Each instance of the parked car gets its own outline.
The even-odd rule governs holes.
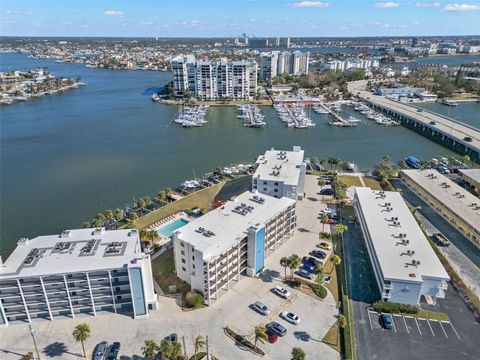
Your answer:
[[[331,276],[324,276],[323,280],[322,280],[324,284],[329,284],[331,282],[332,278]]]
[[[280,317],[289,322],[295,325],[297,325],[300,323],[301,319],[296,315],[290,312],[286,311],[285,311],[281,313],[280,312]]]
[[[277,342],[279,338],[278,335],[271,330],[269,329],[267,329],[266,334],[267,332],[268,341],[271,343],[275,343]]]
[[[436,244],[444,247],[448,247],[450,245],[450,241],[446,239],[446,238],[443,234],[439,233],[434,233],[433,235],[432,233],[432,238]]]
[[[109,344],[105,341],[98,343],[95,349],[94,354],[93,360],[105,360]]]
[[[283,336],[286,335],[287,331],[287,329],[280,324],[276,322],[271,322],[266,325],[265,324],[266,329],[270,330],[279,336]]]
[[[306,261],[302,264],[302,268],[301,269],[305,270],[311,273],[313,273],[315,268],[314,264],[313,264],[308,261]]]
[[[386,329],[392,329],[393,327],[393,320],[391,315],[386,313],[382,313],[379,319],[382,326]]]
[[[320,212],[320,214],[325,214],[329,215],[334,213],[334,210],[329,208],[324,208],[326,209],[322,209]]]
[[[304,269],[301,269],[296,273],[300,276],[305,278],[309,280],[311,280],[315,278],[315,275],[312,273]]]
[[[270,313],[270,311],[267,306],[259,301],[256,301],[252,306],[256,311],[265,316],[269,315]]]
[[[178,337],[176,333],[173,333],[169,335],[164,338],[166,340],[168,340],[172,342],[176,342],[178,341]]]
[[[326,253],[322,251],[318,250],[314,250],[310,252],[310,256],[311,255],[316,258],[321,259],[322,259],[322,260],[326,258]]]
[[[288,299],[291,295],[288,291],[288,290],[280,286],[276,286],[273,290],[276,294],[283,298]]]
[[[330,244],[326,242],[322,242],[318,244],[317,247],[327,250],[331,250],[331,244]]]
[[[111,346],[108,355],[107,360],[117,360],[118,355],[120,350],[120,343],[118,342],[114,342]]]
[[[336,221],[333,219],[329,218],[327,221],[327,224],[332,225],[336,224]]]
[[[318,265],[322,263],[321,261],[312,256],[311,256],[307,258],[307,262],[308,262],[314,266]]]
[[[323,189],[320,191],[320,195],[323,195],[332,196],[334,193],[333,189],[329,188],[325,188],[327,189]]]

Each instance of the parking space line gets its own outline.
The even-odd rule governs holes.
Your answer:
[[[444,321],[447,323],[449,323],[453,330],[459,340],[460,340],[460,338],[456,330],[451,322]]]
[[[395,324],[394,318],[395,317],[391,316],[392,318],[392,322],[395,333],[397,333],[396,325]],[[390,315],[392,315],[391,313]]]
[[[435,333],[434,333],[432,328],[428,319],[426,319],[427,322],[431,331],[433,336],[435,336]]]
[[[407,331],[408,334],[409,332],[408,327],[404,316],[402,316],[404,321],[405,326]]]
[[[422,333],[419,326],[417,319],[418,318],[415,318],[415,322],[417,326],[418,330],[420,334],[421,336],[422,334]]]
[[[442,322],[437,320],[439,322],[440,326],[442,329],[446,337],[448,338],[447,332],[446,334],[444,327],[443,329],[443,327]]]
[[[373,327],[370,315],[370,311],[368,308],[367,311],[368,316],[371,329],[372,331],[373,329]]]

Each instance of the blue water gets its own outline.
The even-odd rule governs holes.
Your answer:
[[[173,222],[157,229],[157,233],[162,236],[169,238],[172,236],[174,231],[184,226],[190,222],[184,219],[178,219]]]

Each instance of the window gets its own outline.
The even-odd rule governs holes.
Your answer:
[[[117,300],[121,300],[122,299],[121,295],[117,295],[116,299],[117,297]]]
[[[184,250],[181,250],[181,255],[185,255],[185,254]]]
[[[277,193],[278,191],[278,189],[274,189],[274,192]]]
[[[180,242],[181,247],[184,247],[184,243],[182,242]]]
[[[275,182],[275,186],[278,186],[279,185],[278,182]]]
[[[184,263],[185,265],[186,262],[184,258],[181,259],[182,263]]]
[[[257,189],[257,185],[255,185],[254,184],[253,189]]]
[[[267,188],[263,188],[263,191],[267,191]]]
[[[195,269],[195,264],[194,265],[193,263],[192,268]]]
[[[120,291],[120,287],[116,287],[115,290],[116,291]]]
[[[195,256],[192,256],[192,260],[194,261],[195,260]]]
[[[263,181],[263,184],[266,185],[267,185],[267,181]]]
[[[186,269],[185,266],[184,268],[183,266],[182,269],[185,273]]]

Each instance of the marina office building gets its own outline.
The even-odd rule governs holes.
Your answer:
[[[202,100],[234,99],[239,100],[250,100],[255,98],[257,89],[257,63],[253,61],[195,61],[194,56],[182,56],[172,59],[171,63],[171,67],[173,74],[173,82],[176,95],[181,96],[185,96],[190,95]]]
[[[0,262],[0,327],[19,322],[30,322],[35,319],[40,318],[51,320],[68,317],[75,317],[81,314],[96,315],[101,312],[120,313],[132,315],[136,318],[148,317],[149,310],[157,310],[157,296],[154,291],[150,259],[149,255],[142,253],[137,230],[125,230],[107,231],[100,228],[94,229],[67,230],[58,235],[41,236],[33,239],[20,239],[17,247],[5,262]]]
[[[254,192],[244,192],[232,201],[228,201],[225,205],[209,212],[174,232],[173,237],[175,268],[178,277],[190,284],[193,289],[202,293],[206,302],[210,304],[212,300],[217,300],[224,292],[228,290],[232,281],[239,281],[242,274],[254,276],[263,269],[266,257],[293,236],[296,224],[295,201],[288,198],[279,199]]]
[[[402,170],[402,176],[404,181],[407,186],[420,197],[424,199],[433,209],[446,219],[478,247],[480,247],[480,199],[437,171],[428,169],[426,170]]]
[[[259,78],[262,79],[271,79],[282,74],[297,75],[308,74],[309,70],[309,58],[310,54],[308,52],[292,51],[271,51],[273,52],[262,53],[260,61]]]
[[[355,187],[354,207],[364,238],[382,300],[413,305],[418,304],[423,295],[427,302],[435,304],[437,299],[445,297],[445,291],[448,286],[449,277],[443,266],[437,257],[399,192],[375,191],[365,187]]]
[[[302,200],[304,196],[306,165],[304,158],[304,151],[298,146],[294,146],[292,151],[277,150],[273,149],[266,151],[264,155],[260,155],[256,161],[257,168],[252,178],[252,190],[277,198],[286,197],[296,200]]]

